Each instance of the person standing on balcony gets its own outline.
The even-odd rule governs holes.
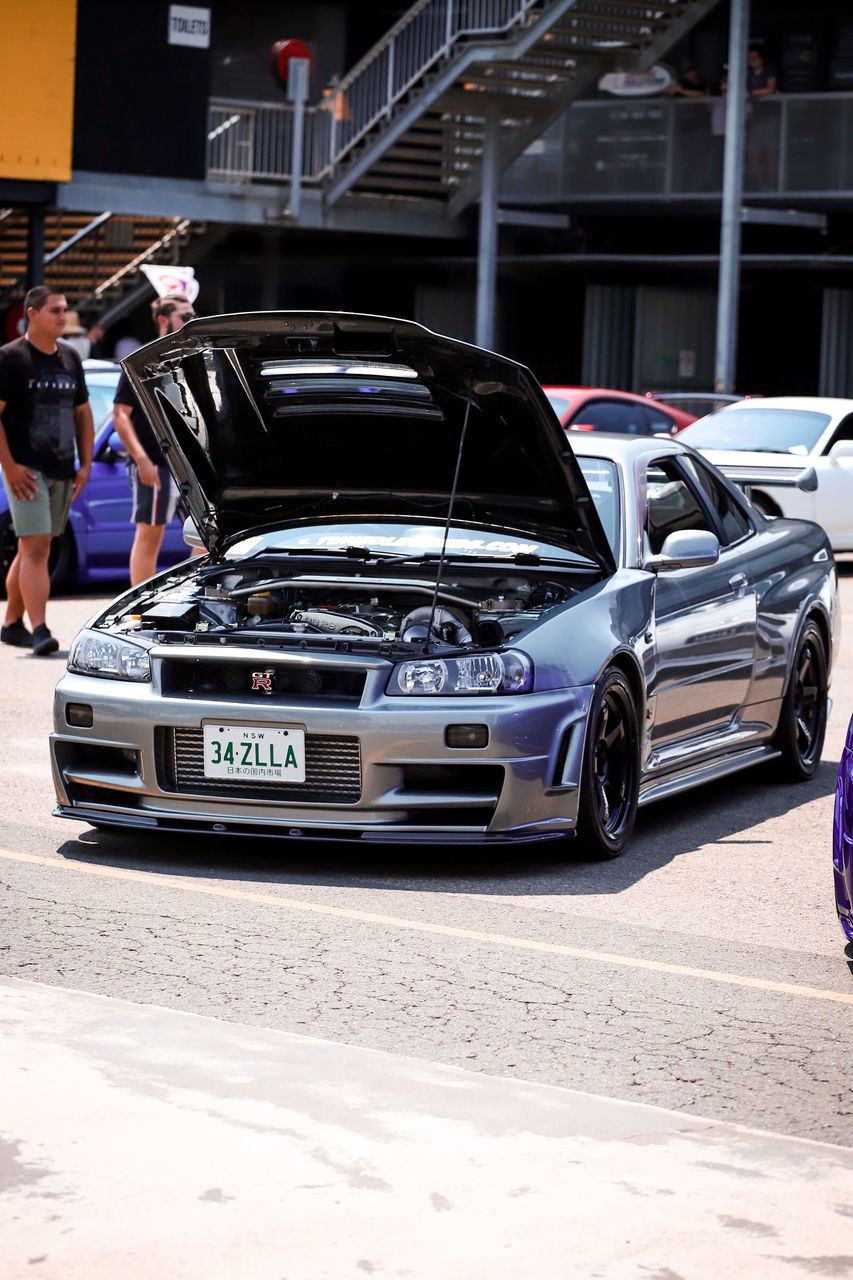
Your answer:
[[[681,190],[691,192],[712,190],[713,149],[708,134],[711,106],[697,103],[675,110],[674,139],[678,182]],[[667,86],[667,96],[694,99],[710,98],[711,87],[696,63],[689,61],[684,64],[681,78]]]
[[[666,91],[668,96],[681,96],[691,98],[707,97],[711,95],[711,85],[703,76],[697,64],[690,62],[686,62],[683,67],[682,76],[678,81],[671,82]]]
[[[777,79],[775,70],[765,60],[762,50],[754,46],[748,50],[747,69],[747,82],[748,114],[746,145],[747,153],[747,170],[759,190],[773,190],[777,184],[779,114],[765,101],[777,92]]]
[[[30,648],[37,657],[56,652],[59,644],[46,626],[45,617],[50,585],[48,562],[52,539],[64,533],[71,502],[81,493],[91,469],[94,435],[93,420],[80,356],[62,339],[68,311],[65,296],[39,285],[28,292],[23,305],[27,326],[24,335],[0,348],[0,464],[18,548],[6,576],[7,609],[0,635],[1,643]],[[24,611],[29,616],[32,632],[23,624]]]
[[[115,393],[113,421],[116,430],[129,455],[128,473],[133,495],[132,519],[136,527],[129,563],[130,581],[133,587],[156,573],[158,556],[167,523],[175,516],[180,495],[152,429],[137,402],[127,375],[123,371]],[[154,299],[151,305],[152,317],[160,338],[180,330],[195,314],[187,295],[172,294]]]

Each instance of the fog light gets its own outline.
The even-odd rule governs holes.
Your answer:
[[[87,704],[82,704],[70,703],[66,705],[65,715],[67,724],[76,727],[93,727],[93,709],[91,705]]]
[[[450,748],[483,748],[488,745],[489,734],[487,725],[466,724],[446,725],[445,734],[445,745]]]

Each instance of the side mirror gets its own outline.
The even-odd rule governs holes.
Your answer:
[[[128,453],[117,432],[112,431],[98,453],[98,461],[110,464],[125,463],[128,458]]]
[[[197,527],[192,517],[187,517],[183,524],[182,535],[185,542],[192,547],[202,549],[206,549],[203,541],[199,534]]]
[[[676,530],[667,536],[659,554],[648,559],[643,567],[652,572],[663,572],[686,568],[694,568],[712,565],[718,562],[720,551],[720,544],[716,534],[707,530]]]

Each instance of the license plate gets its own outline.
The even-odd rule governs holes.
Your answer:
[[[204,777],[292,783],[305,782],[305,733],[302,729],[208,724],[203,726],[204,754]]]

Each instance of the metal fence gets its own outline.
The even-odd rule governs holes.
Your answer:
[[[620,199],[719,196],[722,188],[724,98],[683,100],[658,99],[577,102],[504,173],[501,194],[516,201]],[[827,197],[853,193],[853,94],[847,93],[778,95],[751,106],[746,123],[744,190],[750,193],[805,194]],[[209,104],[208,179],[230,183],[290,181],[293,143],[292,104],[213,99]],[[364,93],[347,119],[342,101],[333,99],[305,111],[303,181],[318,184],[331,173],[372,109],[369,85],[366,80],[355,93]],[[498,0],[469,0],[465,8],[498,8]]]
[[[719,196],[722,188],[725,98],[687,100],[656,99],[577,102],[512,165],[502,178],[501,195],[519,201],[620,199]],[[830,197],[853,192],[853,94],[828,93],[780,95],[750,104],[746,120],[744,190],[749,193]]]

